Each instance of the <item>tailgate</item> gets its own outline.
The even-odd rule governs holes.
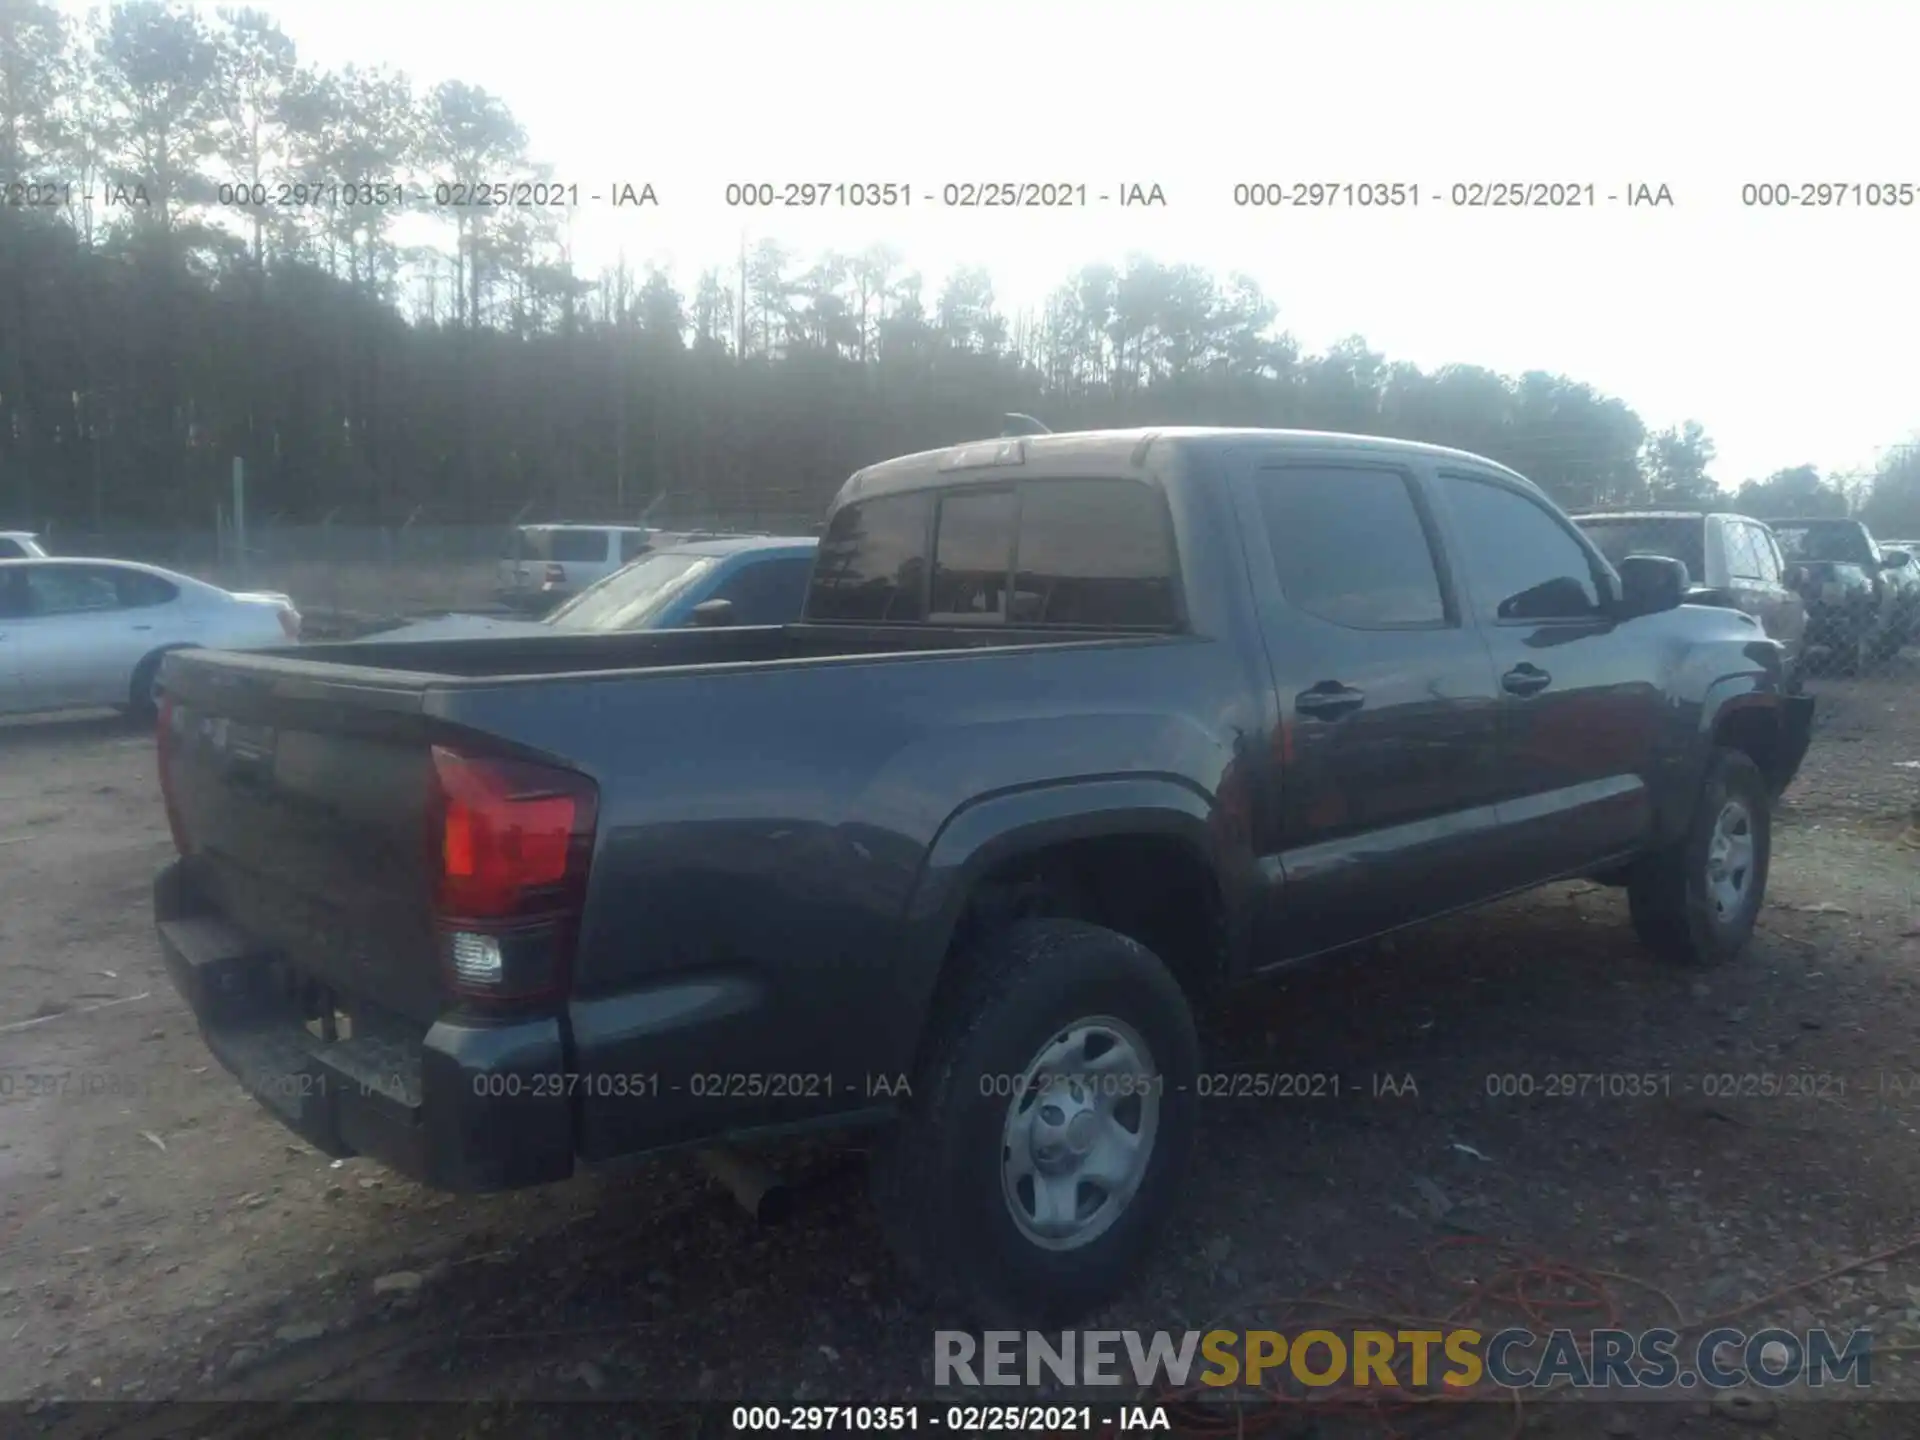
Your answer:
[[[311,664],[180,654],[168,659],[162,681],[170,702],[163,777],[192,883],[233,927],[302,976],[336,992],[342,1010],[359,1000],[425,1025],[445,1007],[430,907],[432,850],[428,829],[430,751],[420,711],[426,677],[397,677],[385,687],[359,673],[350,684],[315,681]]]

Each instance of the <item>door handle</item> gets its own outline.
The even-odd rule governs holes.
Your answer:
[[[1539,693],[1551,684],[1551,675],[1529,663],[1522,663],[1502,676],[1503,688],[1513,695],[1528,696]]]
[[[130,627],[133,631],[150,631],[153,627],[149,624],[137,624]]]
[[[1330,680],[1321,682],[1295,696],[1295,707],[1298,712],[1319,719],[1334,719],[1359,709],[1365,704],[1364,691]]]

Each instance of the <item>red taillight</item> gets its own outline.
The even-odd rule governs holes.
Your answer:
[[[556,993],[563,984],[584,891],[597,816],[597,789],[591,780],[574,772],[514,760],[472,757],[436,746],[432,749],[434,906],[451,983],[460,993],[487,999],[520,999]]]
[[[174,703],[170,694],[162,692],[157,701],[156,742],[159,785],[168,824],[177,852],[183,856],[188,853],[183,824],[174,793],[171,775],[171,762],[174,752]]]
[[[564,585],[566,581],[566,572],[563,565],[556,563],[550,563],[545,566],[544,579],[544,584],[551,586]]]

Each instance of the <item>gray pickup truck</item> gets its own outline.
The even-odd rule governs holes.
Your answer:
[[[1743,613],[1683,604],[1684,566],[1639,556],[1614,567],[1536,487],[1495,463],[1457,451],[1380,439],[1258,430],[1166,430],[1003,438],[900,458],[853,475],[831,507],[801,622],[787,626],[382,644],[375,640],[243,654],[176,652],[164,666],[158,763],[177,855],[154,885],[160,943],[214,1055],[286,1123],[328,1154],[368,1154],[434,1187],[474,1192],[562,1180],[582,1168],[676,1146],[726,1145],[809,1127],[878,1126],[871,1188],[906,1268],[984,1317],[1063,1321],[1115,1293],[1166,1220],[1182,1185],[1203,1093],[1193,1009],[1222,987],[1544,882],[1591,874],[1626,887],[1640,936],[1676,964],[1724,962],[1745,946],[1767,884],[1771,802],[1806,752],[1812,702],[1783,693],[1781,648]]]

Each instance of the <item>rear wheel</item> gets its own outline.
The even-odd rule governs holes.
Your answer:
[[[1639,937],[1658,957],[1683,966],[1704,967],[1735,959],[1748,943],[1764,898],[1770,858],[1771,799],[1769,786],[1757,765],[1746,753],[1721,746],[1715,752],[1686,835],[1676,844],[1636,862],[1628,887],[1630,914]]]
[[[966,979],[936,1014],[908,1110],[874,1157],[873,1194],[884,1230],[906,1268],[937,1294],[990,1323],[1066,1323],[1121,1290],[1176,1202],[1193,1142],[1198,1044],[1190,1008],[1176,980],[1154,955],[1124,935],[1073,920],[1027,920],[990,934],[962,959]]]
[[[167,651],[159,651],[145,657],[135,669],[130,683],[128,704],[123,709],[131,718],[144,723],[151,723],[157,717],[159,696],[158,687],[158,671]]]

